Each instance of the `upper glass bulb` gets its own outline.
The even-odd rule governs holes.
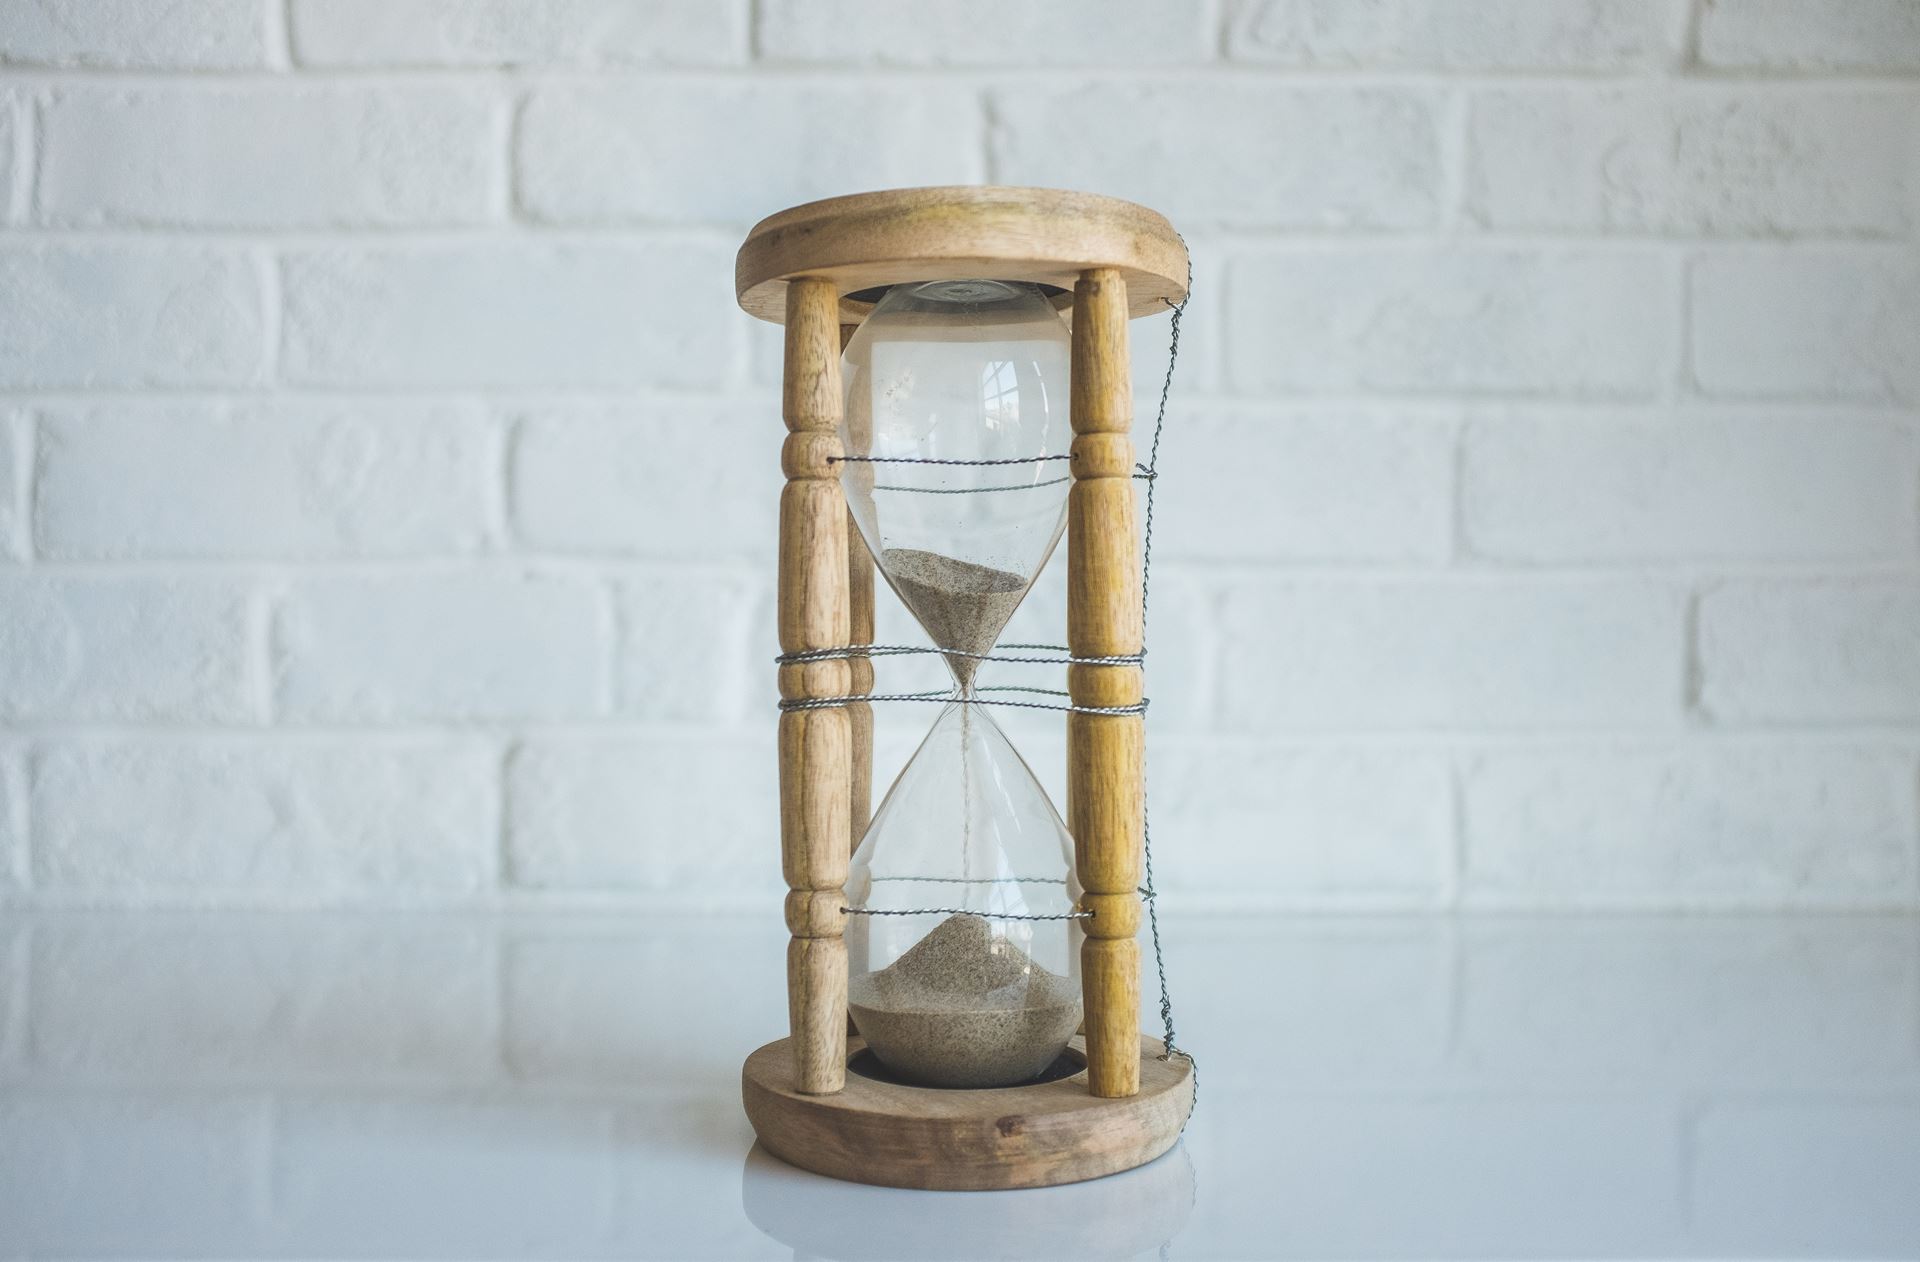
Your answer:
[[[892,286],[845,348],[844,375],[846,394],[841,435],[848,460],[841,479],[854,520],[891,586],[938,645],[970,654],[988,654],[1061,536],[1071,475],[1064,459],[1072,441],[1068,394],[1070,339],[1065,322],[1036,285],[992,280],[945,280]],[[948,657],[957,685],[970,689],[976,661],[968,657]],[[995,465],[927,463],[942,461],[1008,461]]]

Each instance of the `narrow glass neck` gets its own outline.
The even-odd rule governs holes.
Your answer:
[[[973,701],[976,691],[977,670],[982,663],[977,658],[950,654],[944,657],[953,685],[953,699]]]

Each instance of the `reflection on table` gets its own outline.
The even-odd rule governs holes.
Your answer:
[[[32,913],[0,921],[0,1254],[83,1256],[869,1258],[890,1257],[1895,1257],[1920,1253],[1920,920],[1896,917],[1214,919],[1168,926],[1181,1036],[1201,1057],[1200,1110],[1181,1146],[1159,1163],[1111,1180],[1035,1193],[925,1194],[838,1184],[790,1169],[755,1148],[737,1102],[738,1062],[783,1020],[781,926],[751,919],[686,922],[579,916]]]

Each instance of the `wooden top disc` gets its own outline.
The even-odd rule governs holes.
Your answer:
[[[808,203],[771,216],[753,227],[736,258],[736,292],[741,306],[752,315],[780,324],[784,319],[786,282],[800,276],[824,276],[837,284],[844,319],[853,324],[874,305],[847,296],[900,282],[963,279],[1017,280],[1048,285],[1070,293],[1081,272],[1094,267],[1118,268],[1126,280],[1131,316],[1152,315],[1185,298],[1189,275],[1187,251],[1171,224],[1159,213],[1117,198],[1062,190],[989,186],[951,186],[869,192]]]
[[[925,1088],[880,1080],[849,1069],[841,1093],[809,1096],[794,1090],[791,1042],[785,1038],[754,1051],[742,1069],[745,1110],[762,1143],[771,1153],[798,1167],[853,1182],[933,1190],[977,1190],[1052,1186],[1096,1178],[1145,1164],[1167,1151],[1177,1140],[1193,1106],[1193,1071],[1183,1058],[1162,1059],[1162,1043],[1142,1035],[1140,1092],[1126,1098],[1099,1098],[1089,1095],[1084,1067],[1067,1077],[1018,1087],[974,1090]],[[1084,1037],[1075,1036],[1067,1053],[1084,1066]],[[849,1036],[850,1063],[864,1051],[864,1040]]]

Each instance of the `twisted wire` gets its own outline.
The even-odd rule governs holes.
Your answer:
[[[783,712],[835,708],[863,702],[933,702],[962,705],[980,705],[1099,715],[1121,715],[1146,714],[1149,703],[1146,699],[1130,705],[1106,707],[979,697],[980,692],[1018,692],[1047,696],[1070,697],[1066,690],[1006,686],[976,687],[971,694],[964,695],[945,690],[908,693],[849,694],[829,697],[781,699],[777,708]]]
[[[1008,877],[976,878],[932,876],[879,876],[868,878],[874,884],[892,882],[963,884],[1048,884],[1067,885],[1066,878]]]
[[[1028,914],[992,912],[961,908],[933,908],[889,910],[842,907],[842,912],[851,915],[880,916],[953,915],[966,915],[988,920],[1037,921],[1059,921],[1089,919],[1095,914],[1090,911],[1081,911],[1053,914]]]
[[[1143,646],[1147,621],[1152,549],[1154,497],[1157,481],[1157,462],[1178,354],[1182,321],[1192,290],[1192,254],[1187,250],[1188,267],[1187,290],[1178,304],[1163,298],[1170,310],[1169,354],[1147,458],[1142,557],[1142,638]],[[1163,1057],[1179,1057],[1187,1061],[1193,1080],[1193,1098],[1188,1120],[1197,1108],[1199,1076],[1197,1061],[1190,1052],[1178,1047],[1161,933],[1157,913],[1157,888],[1153,871],[1151,834],[1146,794],[1142,794],[1142,817],[1143,864],[1146,884],[1142,894],[1146,906],[1160,994],[1159,1010],[1163,1028]]]
[[[1097,914],[1091,910],[1052,914],[1004,913],[958,908],[868,909],[842,907],[841,912],[850,915],[889,916],[943,915],[967,915],[989,920],[1050,921],[1093,919]],[[872,878],[873,884],[884,881],[959,884],[992,884],[1027,882],[1066,885],[1064,878],[975,878],[898,876]],[[1136,891],[1150,906],[1156,895],[1150,884],[1149,875],[1149,885],[1138,887]]]
[[[1071,460],[1071,454],[1048,454],[1039,456],[977,459],[915,457],[854,456],[844,455],[827,457],[827,463],[902,464],[989,467]]]
[[[938,655],[963,657],[982,662],[1018,663],[1050,665],[1142,665],[1145,654],[1074,657],[1066,646],[1015,644],[1003,646],[1012,649],[1045,650],[1067,655],[1060,657],[1036,657],[1007,655],[998,652],[980,653],[948,648],[904,645],[885,645],[871,644],[795,651],[778,655],[775,660],[782,665],[826,660],[909,655]]]

